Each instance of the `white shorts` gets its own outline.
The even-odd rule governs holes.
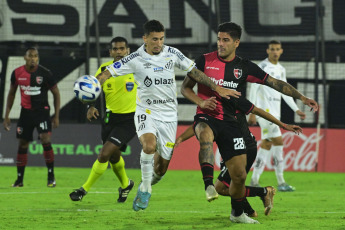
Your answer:
[[[268,139],[277,137],[282,136],[282,134],[279,126],[273,123],[262,118],[258,118],[257,120],[261,129],[261,139]]]
[[[150,114],[147,113],[141,109],[137,108],[135,114],[135,124],[138,137],[142,135],[147,133],[151,133],[155,135],[157,140],[157,145],[156,150],[159,155],[166,160],[170,160],[172,157],[175,142],[176,138],[177,128],[177,121],[171,122],[164,122],[151,118]]]

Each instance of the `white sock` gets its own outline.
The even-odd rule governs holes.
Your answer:
[[[153,169],[153,162],[154,154],[147,154],[142,151],[141,152],[141,156],[140,160],[142,176],[142,182],[140,187],[140,191],[145,192],[147,192],[152,193],[151,184]]]
[[[269,155],[270,151],[271,150],[265,150],[267,149],[260,148],[258,151],[255,163],[254,162],[254,167],[252,177],[251,179],[253,184],[258,184],[259,182],[260,177],[264,170],[266,163],[266,161]]]
[[[157,175],[154,171],[152,177],[151,185],[154,185],[158,183],[164,176],[165,175],[161,176]]]
[[[272,146],[273,155],[274,161],[275,171],[278,183],[278,185],[279,185],[286,182],[285,181],[283,175],[284,169],[283,152],[283,147],[282,145],[280,146]]]

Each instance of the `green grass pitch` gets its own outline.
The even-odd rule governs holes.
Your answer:
[[[119,183],[110,169],[95,184],[81,202],[72,202],[68,195],[72,190],[80,187],[86,179],[90,169],[70,168],[55,168],[57,185],[54,189],[46,187],[47,171],[45,167],[26,167],[24,187],[20,188],[10,188],[16,177],[16,167],[1,166],[0,171],[1,178],[0,185],[0,229],[142,229],[235,229],[345,229],[345,173],[337,173],[285,172],[285,180],[295,186],[297,190],[289,193],[277,192],[274,201],[274,207],[270,216],[264,216],[262,201],[258,198],[248,198],[250,202],[259,215],[256,219],[262,224],[258,225],[232,224],[229,219],[230,211],[230,197],[221,197],[210,204],[206,200],[200,171],[169,171],[160,183],[154,186],[149,206],[146,210],[137,212],[132,210],[132,204],[140,178],[140,170],[128,168],[127,173],[136,183],[126,203],[120,204],[116,202]],[[261,185],[276,185],[275,172],[264,172],[261,178]]]

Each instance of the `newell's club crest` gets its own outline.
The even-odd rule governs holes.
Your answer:
[[[234,69],[234,73],[233,71],[235,78],[236,76],[236,80],[237,79],[241,78],[242,74],[242,69]]]
[[[43,80],[43,77],[41,76],[36,76],[36,80],[37,84],[42,84]]]

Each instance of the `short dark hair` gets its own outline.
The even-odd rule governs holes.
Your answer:
[[[277,45],[281,45],[281,42],[278,40],[271,40],[268,44],[268,46],[272,44]]]
[[[38,53],[38,49],[35,47],[28,47],[27,49],[26,47],[25,54],[26,56],[26,53],[30,50],[36,50]]]
[[[165,30],[164,26],[161,24],[162,23],[156,20],[149,20],[151,21],[147,21],[143,26],[145,36],[146,35],[148,35],[152,32],[165,32]]]
[[[111,47],[112,43],[113,43],[116,42],[114,43],[119,42],[124,42],[126,47],[128,48],[128,42],[126,38],[118,36],[119,37],[115,37],[111,40],[110,45]]]
[[[241,38],[242,30],[241,26],[235,23],[231,22],[224,22],[226,23],[222,23],[218,26],[218,30],[217,33],[220,32],[224,32],[229,34],[232,39],[236,40]]]

